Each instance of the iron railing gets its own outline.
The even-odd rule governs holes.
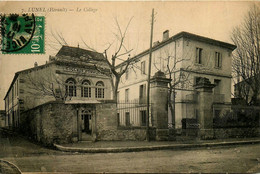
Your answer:
[[[146,126],[146,118],[147,108],[147,104],[142,101],[136,100],[130,100],[128,101],[121,101],[117,102],[117,108],[118,126],[136,127],[145,126]],[[152,115],[151,111],[152,111],[151,107],[151,103],[150,102],[149,122],[151,127],[153,125],[152,122]]]

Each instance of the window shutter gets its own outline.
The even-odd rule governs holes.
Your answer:
[[[222,55],[223,54],[219,53],[219,67],[222,67]]]
[[[215,52],[215,67],[218,67],[218,54],[219,53]]]
[[[199,63],[199,50],[200,49],[196,48],[196,61],[195,59],[196,63]]]
[[[200,56],[199,54],[200,62],[198,63],[203,64],[203,49],[200,48],[199,50]]]

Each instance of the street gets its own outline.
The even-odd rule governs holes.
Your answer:
[[[94,154],[80,153],[74,153],[62,152],[50,149],[44,148],[38,145],[32,143],[19,137],[12,137],[8,138],[0,138],[0,158],[8,161],[18,166],[23,173],[32,172],[88,172],[126,172],[130,173],[137,172],[179,172],[231,172],[235,173],[256,172],[260,172],[260,144],[237,146],[206,148],[183,150],[163,150],[139,152],[117,153],[98,153]]]
[[[11,158],[4,158],[4,159],[12,162],[18,166],[22,172],[89,172],[142,172],[185,172],[230,172],[235,173],[256,172],[260,172],[259,162],[260,152],[259,154],[260,145],[249,145],[247,146],[234,147],[228,148],[206,149],[202,149],[179,151],[155,151],[123,153],[94,154],[50,155],[41,155],[25,157]]]

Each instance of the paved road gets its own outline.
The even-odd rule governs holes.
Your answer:
[[[82,154],[76,153],[66,153],[54,150],[48,149],[30,142],[18,136],[10,135],[0,132],[0,159],[6,160],[18,166],[22,172],[74,172],[88,172],[138,172],[232,172],[236,173],[255,172],[260,172],[260,144],[239,146],[219,147],[204,149],[178,150],[174,151],[170,150],[154,151],[119,153]]]
[[[22,172],[98,172],[232,172],[236,173],[255,172],[260,172],[260,144],[255,145],[246,145],[234,147],[221,147],[210,149],[197,149],[173,151],[169,150],[159,151],[133,152],[129,153],[117,153],[85,154],[67,154],[69,153],[48,155],[44,154],[35,156],[19,157],[8,157],[3,159],[10,161],[18,166]]]

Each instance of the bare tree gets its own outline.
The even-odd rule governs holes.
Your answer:
[[[131,22],[133,18],[132,16],[123,30],[116,17],[115,20],[116,32],[113,33],[114,39],[108,42],[107,47],[103,51],[99,52],[94,48],[88,45],[88,44],[84,38],[81,38],[81,41],[86,48],[91,51],[97,53],[102,53],[108,66],[110,73],[104,71],[103,67],[98,65],[93,66],[101,73],[106,75],[110,77],[112,89],[113,89],[113,99],[117,102],[117,92],[120,80],[122,76],[128,69],[130,63],[129,59],[130,53],[133,49],[127,49],[125,43],[127,31]],[[67,98],[66,94],[60,94],[61,96],[56,95],[54,90],[49,83],[53,83],[49,79],[41,78],[35,81],[29,78],[29,81],[31,81],[31,88],[33,88],[33,91],[38,93],[42,95],[51,95],[56,98],[56,97],[60,98],[65,99]],[[48,38],[49,47],[56,51],[60,49],[61,46],[68,46],[69,44],[61,32],[51,30]],[[82,56],[72,61],[80,64],[84,64],[88,63],[88,58]],[[66,85],[59,79],[54,79],[56,84],[60,87]],[[121,68],[116,68],[117,63],[118,65],[118,60],[123,61]],[[125,58],[123,57],[127,57],[127,61]]]
[[[63,75],[56,72],[50,68],[46,68],[53,62],[60,63],[64,63],[76,66],[79,65],[77,71],[74,71],[70,73],[70,77],[71,79],[75,79],[80,76],[84,75],[84,66],[88,64],[90,58],[82,56],[76,58],[62,59],[60,61],[60,57],[51,57],[51,62],[47,63],[46,61],[46,65],[43,65],[39,68],[36,62],[34,67],[39,69],[35,70],[28,70],[28,72],[24,74],[24,79],[26,82],[26,87],[25,92],[32,95],[36,98],[41,98],[48,97],[51,99],[60,100],[65,101],[69,99],[73,96],[70,91],[73,90],[77,91],[76,90],[77,87],[82,87],[85,85],[68,84],[66,81],[67,77],[64,77]],[[106,75],[107,72],[103,70],[101,65],[100,69],[101,73]],[[76,54],[77,53],[73,48],[72,52],[74,50]],[[68,89],[70,88],[75,88],[73,89]]]
[[[68,46],[69,44],[65,39],[62,32],[60,32],[52,29],[49,31],[51,32],[46,35],[47,39],[46,37],[47,41],[47,45],[50,49],[54,51],[58,51],[61,47],[61,46],[65,45]]]
[[[127,70],[129,66],[130,62],[129,58],[130,56],[130,52],[134,49],[127,49],[127,48],[124,43],[126,38],[126,34],[129,26],[133,18],[133,16],[128,22],[128,23],[125,29],[123,31],[122,29],[117,19],[118,18],[115,18],[116,26],[118,33],[113,33],[115,37],[115,41],[111,42],[108,43],[108,47],[104,50],[103,54],[110,69],[111,73],[111,83],[113,91],[113,98],[116,102],[117,100],[117,93],[120,80],[122,76]],[[108,53],[112,46],[116,41],[117,44],[115,50],[109,56],[109,53]],[[123,65],[118,69],[116,67],[117,63],[117,59],[118,60],[124,61]],[[83,42],[87,48],[91,49],[93,51],[97,51],[90,47],[83,41]],[[128,55],[128,59],[126,60],[121,59],[122,56],[126,56],[124,55]],[[96,67],[98,70],[100,69]]]
[[[254,5],[247,14],[244,19],[241,25],[234,28],[231,38],[234,43],[237,47],[237,48],[233,57],[233,61],[232,66],[233,70],[237,77],[239,83],[238,83],[236,88],[238,97],[243,97],[248,105],[256,105],[258,96],[260,93],[260,10],[258,6]]]
[[[34,71],[27,73],[29,74],[25,74],[26,87],[25,92],[39,98],[49,97],[56,100],[60,100],[64,101],[69,97],[68,92],[63,88],[67,85],[62,77],[55,75],[52,71],[48,71],[44,69],[39,70],[41,71],[32,72]]]
[[[167,101],[168,99],[168,106],[170,110],[172,117],[172,125],[170,125],[170,127],[175,128],[175,90],[180,84],[183,88],[186,82],[186,86],[190,81],[189,82],[189,77],[190,73],[186,71],[190,70],[190,66],[184,67],[180,69],[179,63],[180,64],[186,61],[190,60],[189,55],[186,55],[179,57],[177,52],[178,51],[175,47],[175,49],[165,48],[167,49],[163,49],[163,53],[156,59],[159,60],[159,64],[154,61],[154,67],[159,71],[161,71],[165,73],[171,81],[168,86],[169,90],[168,96]],[[176,42],[174,44],[176,47]],[[163,64],[163,67],[160,66]]]
[[[196,59],[193,60],[192,58],[194,55],[193,47],[188,47],[184,50],[178,49],[176,47],[177,43],[174,41],[174,47],[170,47],[162,49],[162,52],[158,53],[161,54],[153,60],[156,60],[153,62],[154,66],[158,71],[162,71],[171,81],[168,87],[169,91],[168,96],[168,105],[172,118],[172,125],[169,126],[175,128],[175,105],[176,89],[183,89],[194,90],[194,81],[191,75],[193,71],[204,72],[208,72],[212,71],[212,61],[214,57],[214,53],[210,53],[206,54],[203,58],[203,66],[196,66],[195,63],[191,63]]]

